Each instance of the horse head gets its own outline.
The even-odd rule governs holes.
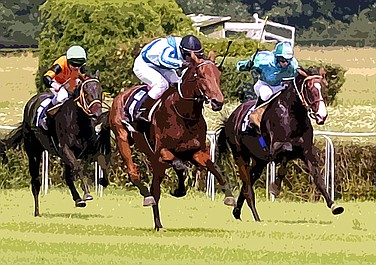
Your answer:
[[[97,69],[94,79],[90,77],[83,81],[79,87],[79,94],[76,99],[78,106],[89,116],[95,118],[99,117],[101,113],[102,109],[102,90],[100,85],[99,76],[99,72]]]
[[[318,125],[323,125],[328,115],[326,107],[322,94],[322,89],[325,85],[325,78],[324,80],[325,73],[324,69],[321,67],[318,75],[313,75],[304,70],[300,69],[298,71],[299,74],[296,80],[297,86],[297,90],[300,97],[304,106],[308,109],[310,117],[315,120]]]
[[[210,102],[213,111],[217,111],[221,110],[224,103],[224,97],[221,91],[220,86],[220,77],[221,73],[220,71],[214,62],[215,56],[213,52],[209,52],[209,58],[199,58],[191,51],[191,56],[189,60],[189,65],[187,70],[183,77],[182,90],[185,91],[192,91],[192,98],[199,101],[202,100],[208,103]]]

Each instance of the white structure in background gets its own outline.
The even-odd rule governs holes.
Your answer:
[[[224,26],[226,21],[230,20],[231,18],[230,16],[222,17],[218,16],[214,16],[199,14],[198,15],[194,14],[189,14],[188,17],[190,17],[192,22],[193,22],[192,26],[196,27],[197,31],[202,33],[208,36],[208,37],[217,38],[225,38],[226,36]]]
[[[226,38],[232,34],[242,32],[246,33],[246,37],[251,38],[256,40],[260,40],[261,34],[265,21],[259,17],[257,13],[253,14],[254,22],[247,23],[241,22],[228,22],[232,19],[229,15],[224,17],[199,14],[191,14],[187,15],[193,23],[192,25],[197,28],[197,31],[202,33],[211,38]],[[294,46],[295,38],[295,27],[273,22],[268,19],[266,28],[261,40],[263,42],[268,41],[273,42],[290,41]]]
[[[255,21],[253,23],[233,22],[225,22],[224,29],[226,32],[226,37],[231,32],[246,32],[246,37],[251,38],[256,40],[260,40],[264,42],[268,41],[273,42],[289,41],[293,46],[295,41],[295,27],[290,26],[270,21],[270,20],[267,21],[267,25],[264,33],[262,37],[261,36],[262,30],[264,26],[265,21],[259,17],[256,12],[253,16]]]

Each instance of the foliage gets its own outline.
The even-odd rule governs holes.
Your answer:
[[[62,0],[51,0],[41,5],[41,20],[42,30],[39,38],[40,58],[36,80],[39,91],[44,90],[41,80],[41,76],[51,65],[56,58],[65,53],[69,46],[76,44],[85,48],[88,54],[88,67],[101,70],[101,78],[104,89],[109,92],[115,94],[122,88],[138,82],[132,71],[134,57],[140,47],[153,38],[174,34],[178,35],[194,31],[191,27],[190,21],[173,0],[151,0],[147,2],[136,0],[126,1],[114,0],[103,2],[92,0],[84,1]]]

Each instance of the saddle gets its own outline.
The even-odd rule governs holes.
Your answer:
[[[260,130],[260,126],[263,115],[270,102],[280,95],[281,91],[279,91],[279,92],[275,94],[270,98],[266,101],[264,101],[260,98],[259,97],[255,105],[250,108],[245,116],[242,126],[242,131],[245,131],[248,126],[252,126],[253,123],[259,131]]]

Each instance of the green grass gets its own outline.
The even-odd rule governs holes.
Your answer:
[[[166,230],[162,232],[154,232],[151,209],[142,207],[142,197],[135,192],[115,189],[106,190],[103,198],[96,198],[83,209],[75,208],[68,191],[53,188],[50,193],[41,198],[41,217],[32,217],[33,202],[30,190],[1,190],[0,195],[0,254],[3,264],[185,264],[354,264],[376,264],[376,228],[374,224],[374,202],[359,202],[343,203],[346,212],[340,216],[333,216],[323,203],[315,203],[271,202],[259,200],[257,206],[263,222],[255,223],[248,208],[243,208],[243,221],[236,221],[231,214],[231,209],[223,205],[222,196],[217,195],[215,201],[211,201],[203,194],[190,191],[186,198],[176,199],[163,193],[161,201],[161,210],[162,222]]]

